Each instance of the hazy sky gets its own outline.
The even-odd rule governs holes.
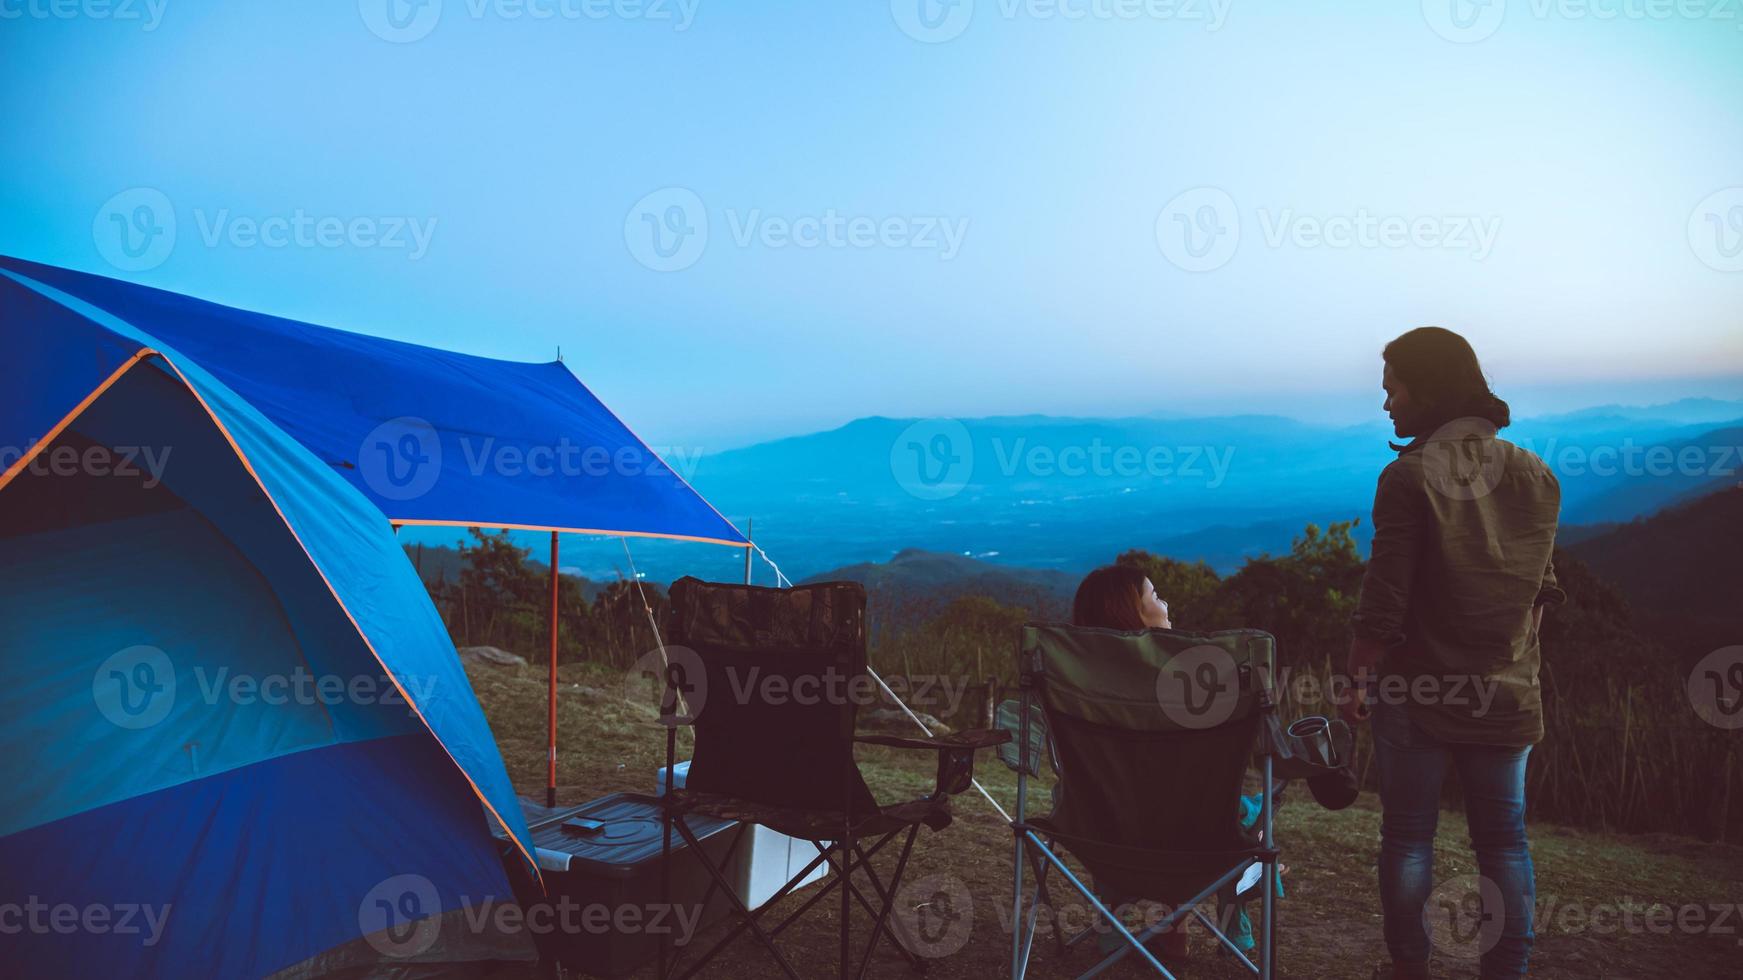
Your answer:
[[[0,250],[316,322],[505,358],[544,361],[555,353],[651,441],[738,442],[879,415],[1269,411],[1350,419],[1378,409],[1377,346],[1410,325],[1440,323],[1471,335],[1501,391],[1532,410],[1743,391],[1743,9],[1722,0],[1503,0],[1344,5],[1231,0],[872,0],[772,3],[735,0],[346,0],[328,4],[177,0],[0,0]]]

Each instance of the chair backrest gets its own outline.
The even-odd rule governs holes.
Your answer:
[[[1267,632],[1243,630],[1198,634],[1164,630],[1129,632],[1051,624],[1029,624],[1022,631],[1019,669],[1048,723],[1061,781],[1052,823],[1066,833],[1109,844],[1148,849],[1228,851],[1252,845],[1235,820],[1245,773],[1270,702],[1276,643]]]
[[[850,804],[854,813],[869,813],[877,807],[852,757],[857,705],[871,689],[866,669],[866,600],[862,585],[848,581],[780,589],[713,583],[685,577],[670,590],[673,616],[668,638],[676,656],[688,648],[704,670],[701,704],[694,711],[695,748],[685,787],[694,792],[724,794],[763,805],[838,812]]]

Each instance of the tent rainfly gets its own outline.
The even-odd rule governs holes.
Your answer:
[[[484,897],[511,894],[489,832],[497,825],[530,863],[530,845],[514,790],[444,627],[388,523],[478,525],[682,538],[745,547],[749,544],[559,364],[507,364],[277,319],[81,273],[0,257],[0,333],[13,357],[12,380],[0,392],[0,470],[0,775],[0,895],[26,903],[47,925],[12,936],[8,962],[33,974],[223,975],[321,972],[413,946],[418,959],[524,957],[524,941],[468,928],[388,929],[409,917],[437,924]],[[621,454],[603,472],[476,467],[479,445],[529,450],[566,444]],[[162,468],[57,466],[124,447],[173,451]],[[345,697],[292,690],[301,677],[347,680]],[[75,909],[84,927],[64,931],[65,909]]]
[[[547,805],[555,805],[556,751],[557,582],[560,532],[675,539],[747,548],[750,542],[560,363],[507,362],[373,337],[229,307],[185,295],[0,255],[0,275],[62,301],[81,303],[118,319],[201,367],[358,490],[395,525],[492,527],[551,531],[550,667],[548,701]]]

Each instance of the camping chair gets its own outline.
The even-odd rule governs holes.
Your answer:
[[[665,793],[667,844],[674,829],[701,855],[682,816],[694,813],[758,824],[813,845],[819,854],[755,913],[744,905],[718,865],[707,867],[715,885],[731,898],[738,921],[680,975],[691,977],[745,930],[753,934],[791,980],[800,977],[773,940],[839,886],[840,976],[850,976],[850,909],[856,901],[875,921],[855,976],[863,977],[881,937],[888,936],[911,965],[920,970],[925,964],[897,937],[889,918],[920,825],[940,831],[951,822],[950,797],[970,787],[975,752],[1008,740],[1004,732],[971,731],[931,738],[855,734],[857,705],[871,690],[866,663],[865,594],[859,583],[840,582],[781,589],[715,584],[684,577],[671,587],[672,619],[666,671],[668,695],[662,711],[694,725],[695,746],[685,786]],[[931,795],[896,805],[880,805],[871,794],[852,756],[856,742],[937,753],[936,785]],[[775,926],[766,929],[760,919],[824,863],[833,873],[828,883]],[[900,852],[887,881],[874,869],[871,858],[905,832]],[[675,727],[668,725],[668,773],[675,760]],[[673,968],[662,950],[661,977]],[[853,879],[861,871],[871,896]]]
[[[1052,906],[1047,880],[1055,871],[1124,942],[1079,978],[1095,976],[1134,952],[1164,977],[1174,977],[1144,944],[1156,935],[1196,917],[1239,962],[1264,980],[1273,977],[1276,868],[1279,855],[1273,835],[1274,639],[1264,631],[1238,630],[1199,635],[1163,630],[1132,632],[1033,623],[1023,627],[1019,655],[1021,698],[1014,721],[1018,729],[1012,980],[1025,978],[1041,906]],[[1199,906],[1219,894],[1230,895],[1257,868],[1263,906],[1256,965]],[[1049,747],[1059,778],[1051,813],[1033,818],[1026,813],[1029,778],[1039,775],[1039,748]],[[1171,911],[1135,936],[1095,891],[1130,901],[1155,900]],[[1241,830],[1237,816],[1245,775],[1256,750],[1262,775],[1260,816],[1254,833]],[[1093,888],[1068,868],[1060,851],[1069,852],[1091,873]],[[1036,875],[1035,899],[1025,908],[1024,871]],[[1047,733],[1039,739],[1033,731],[1036,707]],[[1061,947],[1075,944],[1095,930],[1060,939]]]

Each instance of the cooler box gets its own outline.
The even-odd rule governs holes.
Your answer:
[[[713,880],[677,831],[673,831],[670,907],[662,903],[660,869],[663,834],[660,805],[655,797],[620,792],[576,807],[550,809],[522,799],[547,892],[541,896],[528,875],[514,875],[520,900],[542,959],[561,963],[566,968],[609,977],[624,975],[657,958],[660,941],[668,935],[676,945],[724,918],[731,909],[730,899],[717,888],[705,906],[697,909]],[[736,823],[692,814],[685,822],[714,863],[724,862],[738,832]],[[603,826],[594,833],[576,833],[563,825],[578,818],[600,822]],[[728,882],[743,878],[737,856],[723,870]]]
[[[752,825],[750,836],[739,845],[738,866],[738,895],[748,908],[754,910],[762,906],[819,854],[818,849],[811,842],[789,837],[759,825]],[[828,872],[828,864],[819,864],[793,891],[824,879]],[[684,787],[690,762],[684,761],[674,765],[673,783],[679,788]],[[663,795],[666,788],[666,767],[660,767],[656,776],[656,794]]]

